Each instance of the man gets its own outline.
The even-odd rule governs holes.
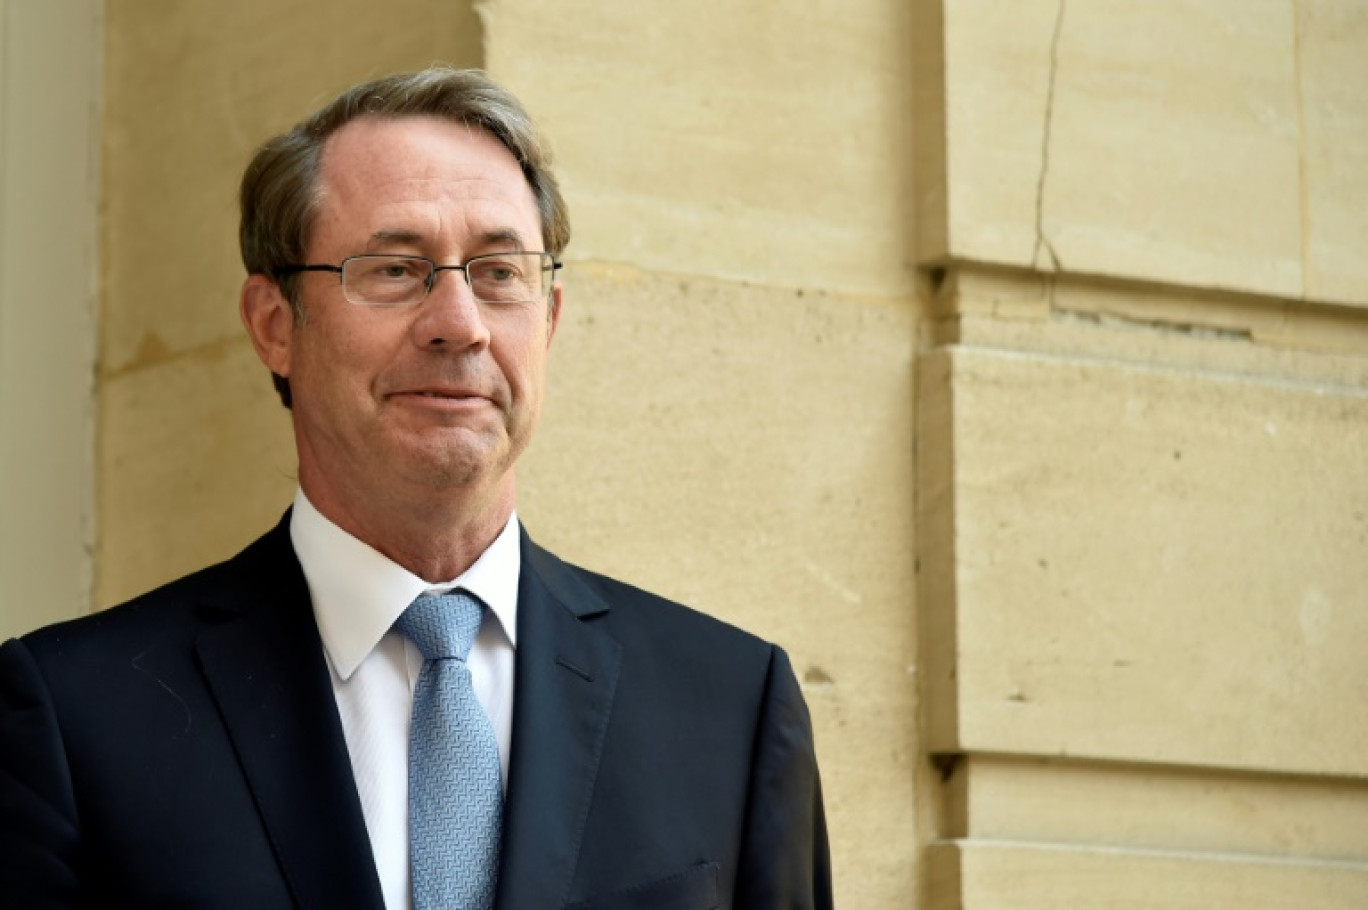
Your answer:
[[[531,542],[515,517],[515,462],[529,441],[541,406],[548,350],[564,306],[555,272],[569,233],[566,211],[538,136],[515,99],[478,73],[435,69],[361,85],[259,151],[242,181],[243,324],[293,416],[300,488],[282,523],[234,558],[101,614],[35,632],[0,649],[0,892],[7,907],[431,908],[805,908],[831,905],[824,824],[808,714],[783,651],[675,604],[563,563]]]

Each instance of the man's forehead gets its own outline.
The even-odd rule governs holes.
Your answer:
[[[497,234],[522,244],[536,244],[541,238],[541,218],[534,193],[515,157],[497,138],[482,128],[436,117],[371,118],[363,117],[337,130],[324,146],[317,189],[320,224],[342,217],[349,221],[364,212],[374,223],[350,225],[366,231],[373,246],[383,241],[419,241],[438,227],[425,221],[445,221],[449,214],[437,210],[448,202],[498,212],[499,224],[482,226],[481,233]]]
[[[398,169],[421,172],[424,168],[463,163],[525,177],[513,153],[489,131],[476,125],[434,116],[383,117],[371,115],[360,117],[339,128],[324,143],[321,156],[321,170],[325,178],[361,177]]]

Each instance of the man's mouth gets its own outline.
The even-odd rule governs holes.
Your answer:
[[[389,397],[396,401],[408,401],[416,404],[422,402],[435,408],[467,410],[480,407],[490,403],[488,397],[475,391],[458,389],[410,389],[392,393]]]
[[[463,389],[425,388],[404,389],[394,394],[401,396],[413,396],[444,399],[458,399],[483,397],[476,392]]]

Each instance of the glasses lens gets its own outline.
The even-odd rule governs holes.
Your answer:
[[[467,263],[466,270],[474,296],[479,300],[491,303],[513,303],[537,300],[546,294],[545,280],[549,270],[547,254],[536,252],[511,252],[475,257]]]
[[[419,302],[426,296],[428,283],[433,267],[432,263],[422,258],[398,256],[357,256],[344,261],[342,279],[345,296],[354,303],[376,306],[405,306]]]

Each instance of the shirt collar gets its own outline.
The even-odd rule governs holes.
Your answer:
[[[323,644],[333,668],[341,679],[347,680],[414,599],[425,592],[442,593],[459,587],[475,595],[490,609],[510,644],[516,646],[516,623],[520,553],[518,522],[515,512],[495,540],[468,570],[448,583],[430,584],[334,524],[317,510],[299,488],[295,496],[290,528],[292,542],[310,591],[315,617]]]

